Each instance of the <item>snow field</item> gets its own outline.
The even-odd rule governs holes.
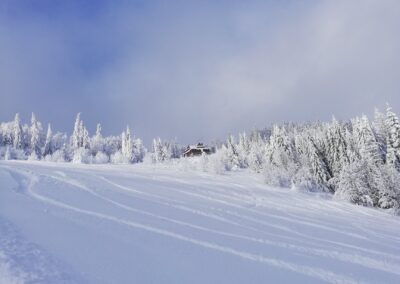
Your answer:
[[[2,161],[0,167],[0,282],[9,283],[269,283],[273,282],[292,283],[398,283],[400,278],[400,222],[398,218],[380,210],[356,206],[349,203],[333,200],[329,194],[313,194],[266,186],[260,177],[247,171],[217,175],[192,171],[176,170],[158,165],[81,165],[38,162]]]

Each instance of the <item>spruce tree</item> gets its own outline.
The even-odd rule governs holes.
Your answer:
[[[78,113],[75,121],[74,128],[73,132],[71,136],[71,147],[73,151],[81,147],[81,126],[80,113]]]
[[[400,170],[400,125],[399,120],[396,114],[392,110],[389,105],[387,108],[385,124],[388,132],[387,141],[387,145],[386,162],[391,165],[395,167],[396,169]]]
[[[127,163],[132,163],[133,161],[133,148],[131,136],[129,127],[127,126],[126,132],[123,132],[121,137],[122,143],[121,151],[124,158]]]
[[[45,144],[43,152],[43,156],[45,157],[45,156],[53,154],[53,150],[52,135],[51,125],[49,124],[48,123],[48,127],[47,131]]]
[[[32,112],[30,131],[30,146],[31,154],[40,159],[41,155],[41,138],[43,129],[40,123],[36,118],[35,114],[33,113]]]
[[[21,122],[18,112],[15,116],[13,124],[13,145],[15,149],[21,149],[22,147],[23,132],[22,129]]]
[[[374,133],[372,129],[369,120],[364,114],[361,118],[357,118],[352,121],[353,127],[353,132],[354,138],[358,152],[360,157],[365,160],[369,160],[375,163],[382,163],[379,146]]]
[[[349,158],[347,154],[347,146],[345,136],[345,132],[342,125],[333,117],[332,123],[326,125],[326,147],[325,152],[328,167],[333,176],[333,177],[339,174],[341,170],[345,165],[349,163]]]
[[[387,145],[386,145],[388,133],[385,122],[386,118],[385,114],[381,113],[378,109],[375,109],[374,114],[374,119],[372,125],[373,130],[377,141],[380,152],[380,157],[383,162],[386,163],[386,161]]]

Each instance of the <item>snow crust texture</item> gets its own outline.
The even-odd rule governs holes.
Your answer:
[[[246,171],[218,175],[193,171],[174,170],[160,165],[92,165],[56,164],[41,162],[1,161],[0,166],[0,283],[400,283],[400,218],[380,210],[358,206],[332,199],[332,195],[309,193],[267,186],[259,176]]]

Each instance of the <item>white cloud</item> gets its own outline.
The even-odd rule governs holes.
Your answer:
[[[247,2],[234,4],[230,1],[222,4],[213,2],[156,4],[139,8],[128,5],[123,7],[113,6],[87,26],[83,35],[91,35],[90,31],[96,30],[95,38],[89,40],[95,50],[105,44],[115,48],[114,58],[101,69],[92,72],[74,91],[89,98],[82,102],[84,115],[89,117],[90,122],[104,115],[108,116],[105,128],[122,127],[125,121],[148,140],[153,136],[176,137],[186,142],[197,139],[223,138],[227,132],[236,132],[256,126],[260,127],[285,120],[329,119],[333,113],[340,118],[345,118],[365,112],[372,112],[374,105],[383,106],[387,100],[400,112],[399,80],[400,68],[400,39],[397,35],[400,24],[400,3],[396,1],[297,1],[281,3]],[[101,106],[100,112],[91,111],[93,103]],[[105,31],[104,39],[99,40],[102,35],[100,31]],[[37,62],[28,62],[33,66],[38,66]],[[70,101],[76,101],[76,97],[72,95]],[[75,38],[69,32],[68,39]],[[47,80],[38,76],[35,80]],[[72,55],[67,52],[67,59]],[[75,45],[73,51],[79,50]]]

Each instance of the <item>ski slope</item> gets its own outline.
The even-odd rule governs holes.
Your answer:
[[[263,184],[261,176],[246,172],[237,172],[220,175],[148,165],[94,165],[54,164],[42,162],[0,161],[0,283],[325,283],[400,283],[400,218],[375,209],[360,207],[332,199],[329,195],[304,193],[293,190],[269,187]]]

